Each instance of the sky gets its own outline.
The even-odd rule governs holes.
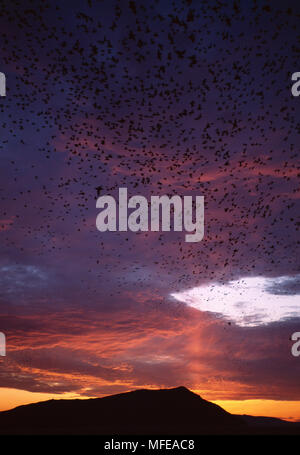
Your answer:
[[[0,410],[41,399],[103,396],[141,388],[167,388],[183,385],[234,412],[283,417],[300,421],[300,357],[291,356],[292,334],[300,331],[299,218],[299,99],[291,95],[291,75],[299,70],[299,5],[295,2],[221,1],[50,1],[9,1],[0,5],[0,71],[6,75],[6,96],[0,98],[0,246],[0,331],[6,335],[6,357],[0,357]],[[118,189],[126,187],[130,196],[141,195],[149,199],[153,195],[204,196],[204,238],[199,242],[185,243],[184,232],[99,232],[96,227],[98,194],[118,197]]]

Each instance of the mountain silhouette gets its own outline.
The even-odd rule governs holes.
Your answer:
[[[183,386],[171,389],[149,390],[144,389],[95,399],[52,400],[21,406],[11,410],[0,412],[0,434],[104,434],[108,435],[119,434],[179,434],[212,434],[295,433],[300,434],[300,424],[295,424],[277,419],[232,415],[220,407],[203,399]]]

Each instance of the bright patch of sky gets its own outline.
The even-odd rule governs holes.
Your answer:
[[[211,312],[242,327],[250,326],[254,327],[284,320],[291,318],[300,317],[300,295],[298,285],[300,276],[293,277],[283,276],[275,278],[257,277],[245,277],[238,280],[234,280],[224,284],[214,283],[171,294],[175,299],[201,311],[206,312]]]

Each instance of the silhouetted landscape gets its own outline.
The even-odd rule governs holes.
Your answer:
[[[78,399],[70,400],[52,400],[21,406],[11,410],[0,412],[0,434],[104,434],[108,435],[123,434],[167,434],[171,435],[192,434],[300,434],[300,423],[287,422],[276,418],[245,416],[230,414],[220,407],[203,399],[183,386],[171,389],[149,390],[140,390],[99,398],[83,400]]]

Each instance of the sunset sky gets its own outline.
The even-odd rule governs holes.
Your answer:
[[[232,412],[300,420],[300,357],[291,356],[292,334],[300,331],[299,212],[299,164],[300,98],[291,96],[291,74],[299,70],[299,34],[300,4],[292,1],[117,1],[12,1],[0,5],[0,71],[6,74],[7,95],[0,98],[0,208],[0,331],[6,335],[6,357],[0,357],[0,411],[22,404],[52,398],[96,397],[142,388],[168,388],[183,385]],[[117,196],[119,187],[127,187],[129,195],[205,196],[205,233],[201,243],[185,243],[184,232],[99,232],[96,228],[97,194]]]

